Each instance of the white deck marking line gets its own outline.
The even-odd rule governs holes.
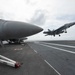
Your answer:
[[[75,54],[75,52],[74,51],[70,51],[63,49],[56,47],[51,46],[38,43],[35,44],[37,44],[48,47],[56,49],[62,51],[70,53]]]
[[[61,46],[66,47],[75,48],[75,46],[66,45],[58,44],[53,43],[49,43],[41,42],[43,43],[52,45]]]
[[[34,50],[35,53],[38,53],[36,52],[38,51]]]
[[[61,75],[52,65],[45,60],[44,60],[55,72],[59,75]]]
[[[35,50],[29,45],[31,49],[33,49],[36,54],[38,52]]]

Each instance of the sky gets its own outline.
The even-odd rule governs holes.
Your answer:
[[[46,31],[48,30],[46,29],[54,30],[52,29],[56,29],[62,26],[67,23],[74,22],[75,22],[75,0],[0,0],[0,18],[2,19],[9,20],[20,21],[30,23],[38,26],[43,28],[45,32]],[[28,37],[28,40],[75,40],[75,26],[70,27],[68,30],[67,28],[67,33],[65,33],[61,34],[61,36],[60,38],[57,34],[56,37],[50,36],[44,36],[43,32],[41,32],[35,35]]]

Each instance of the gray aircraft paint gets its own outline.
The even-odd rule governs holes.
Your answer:
[[[35,34],[43,30],[43,29],[37,26],[27,23],[15,21],[14,21],[0,20],[0,40],[14,39],[25,37]]]

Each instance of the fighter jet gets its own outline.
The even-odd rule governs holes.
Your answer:
[[[4,20],[0,19],[0,41],[2,41],[6,40],[10,42],[13,42],[11,41],[15,42],[21,40],[22,42],[22,38],[27,37],[31,35],[35,34],[43,30],[43,29],[39,27],[28,23],[15,21]]]
[[[49,31],[45,31],[42,33],[46,34],[48,34],[44,36],[50,35],[53,35],[55,38],[55,35],[59,35],[59,37],[61,33],[67,33],[66,29],[74,25],[75,25],[75,22],[71,22],[73,23],[68,23],[57,29],[52,31],[49,29],[47,30]]]
[[[15,21],[11,21],[5,20],[0,19],[0,40],[2,45],[2,41],[7,40],[9,40],[9,42],[13,42],[11,41],[16,42],[17,40],[21,40],[21,42],[23,38],[24,40],[24,37],[28,37],[29,36],[37,33],[43,30],[43,29],[37,26],[27,23]],[[0,55],[0,63],[3,63],[10,66],[15,67],[15,68],[20,67],[21,64],[20,63],[8,58],[4,56]]]

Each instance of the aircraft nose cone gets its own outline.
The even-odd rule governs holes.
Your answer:
[[[28,30],[31,32],[28,32],[32,34],[32,35],[42,31],[43,29],[37,26],[30,25],[30,28],[28,28],[32,30]]]
[[[9,21],[5,23],[4,28],[5,36],[8,38],[12,39],[13,38],[17,38],[26,37],[37,33],[42,31],[43,29],[37,26],[30,24],[21,22]]]

